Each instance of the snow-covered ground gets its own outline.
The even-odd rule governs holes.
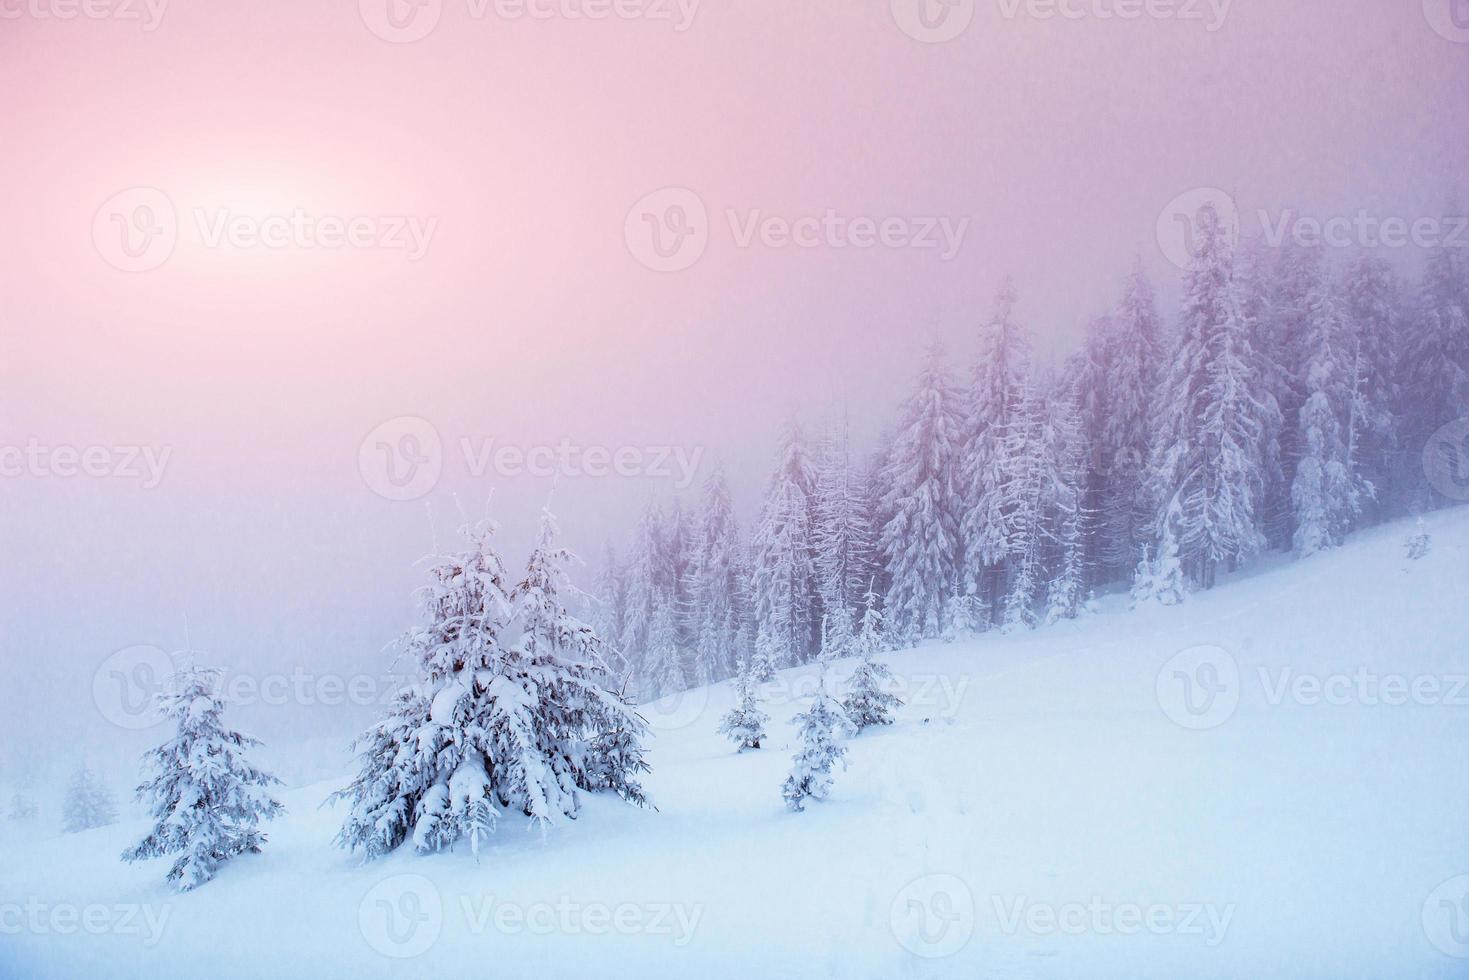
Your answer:
[[[726,683],[648,708],[658,732],[650,751],[652,812],[601,798],[544,837],[505,822],[488,853],[423,857],[404,852],[367,867],[330,844],[342,814],[320,804],[346,778],[283,793],[289,814],[271,826],[267,852],[232,862],[213,883],[181,897],[163,885],[164,863],[124,866],[117,855],[144,832],[139,822],[51,840],[0,844],[0,975],[27,977],[656,977],[1451,977],[1469,969],[1469,745],[1469,508],[1429,516],[1432,552],[1419,562],[1403,557],[1407,522],[1364,533],[1335,554],[1260,566],[1180,608],[1129,612],[1117,596],[1086,620],[1030,633],[889,654],[907,701],[895,725],[855,737],[832,799],[797,815],[783,809],[779,788],[793,752],[791,720],[815,674],[788,670],[770,690],[771,737],[763,750],[738,755],[714,728],[734,696]]]

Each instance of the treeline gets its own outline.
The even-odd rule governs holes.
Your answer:
[[[1436,430],[1469,412],[1469,259],[1448,246],[1431,252],[1419,282],[1410,287],[1382,260],[1370,254],[1334,268],[1322,248],[1234,243],[1212,206],[1195,218],[1195,248],[1177,317],[1165,322],[1140,263],[1126,280],[1114,310],[1090,323],[1081,347],[1057,370],[1037,366],[1008,280],[978,332],[978,354],[961,382],[938,346],[928,349],[912,391],[874,453],[856,455],[841,424],[810,440],[794,422],[786,428],[752,535],[742,537],[723,470],[710,473],[694,511],[649,505],[621,557],[611,547],[598,589],[597,632],[613,641],[617,669],[640,696],[662,694],[734,675],[743,665],[760,677],[779,667],[848,652],[869,588],[880,595],[892,645],[1030,627],[1080,615],[1093,591],[1131,583],[1136,601],[1175,601],[1269,550],[1308,556],[1339,545],[1353,529],[1442,504],[1425,478],[1422,450]]]

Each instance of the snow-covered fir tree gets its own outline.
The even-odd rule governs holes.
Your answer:
[[[643,722],[621,697],[609,690],[599,636],[567,612],[563,598],[568,554],[555,545],[555,521],[547,512],[524,578],[511,589],[493,541],[494,524],[486,520],[461,528],[466,546],[461,552],[433,557],[428,566],[429,585],[419,591],[423,621],[404,637],[404,651],[416,667],[417,679],[395,702],[390,716],[359,739],[361,765],[353,784],[334,797],[351,803],[338,843],[371,859],[391,851],[410,838],[420,853],[450,848],[464,838],[475,854],[502,814],[520,813],[543,827],[579,812],[579,791],[610,788],[637,802]],[[598,753],[598,747],[618,747],[618,754]]]
[[[1180,335],[1171,370],[1161,393],[1158,436],[1150,465],[1150,490],[1157,507],[1159,535],[1165,514],[1177,513],[1179,557],[1188,578],[1205,589],[1214,586],[1219,566],[1233,567],[1264,547],[1255,510],[1264,486],[1260,445],[1264,407],[1256,397],[1252,355],[1233,280],[1232,244],[1215,208],[1206,203],[1195,220],[1197,248],[1186,275]]]
[[[750,665],[741,663],[735,677],[736,704],[721,720],[717,731],[732,740],[742,752],[747,749],[759,749],[765,737],[769,716],[760,709],[758,682]]]
[[[817,652],[819,641],[820,605],[815,557],[813,502],[815,474],[800,428],[792,421],[787,425],[779,452],[777,467],[770,480],[754,534],[751,572],[753,611],[756,633],[756,674],[763,680],[771,668],[806,662]]]
[[[795,716],[800,746],[793,758],[793,766],[782,788],[782,793],[788,807],[795,812],[803,811],[808,800],[825,800],[828,796],[834,779],[832,770],[839,762],[845,769],[847,749],[841,743],[842,737],[852,731],[852,725],[839,703],[827,694],[824,671],[811,705],[807,710]]]
[[[1374,491],[1357,473],[1348,427],[1355,424],[1360,367],[1356,350],[1347,350],[1350,332],[1330,284],[1323,278],[1309,297],[1303,339],[1306,356],[1300,372],[1306,397],[1298,412],[1297,453],[1292,489],[1294,513],[1293,544],[1302,558],[1342,543],[1363,498]]]
[[[737,641],[745,618],[744,602],[745,559],[732,499],[723,467],[716,465],[706,479],[698,528],[691,593],[694,605],[695,660],[694,679],[696,684],[708,684],[732,675],[738,658]]]
[[[979,332],[979,349],[968,394],[965,433],[958,465],[958,485],[962,506],[960,558],[967,592],[979,596],[992,615],[999,615],[1004,605],[1008,559],[1017,551],[1012,479],[1016,464],[1011,455],[1017,445],[1016,430],[1028,424],[1023,414],[1030,357],[1029,340],[1013,314],[1018,295],[1013,281],[1006,277],[997,295],[994,314]]]
[[[173,738],[144,756],[145,780],[137,789],[138,798],[148,806],[156,825],[143,840],[123,854],[123,861],[134,861],[177,855],[166,877],[183,892],[212,880],[222,865],[242,854],[259,853],[268,839],[259,824],[282,813],[281,805],[269,792],[280,781],[248,762],[246,752],[261,745],[257,740],[226,727],[222,717],[227,703],[218,691],[222,670],[192,664],[171,677],[157,699],[161,716],[177,726]]]
[[[1138,260],[1127,282],[1121,302],[1111,319],[1106,365],[1107,408],[1095,456],[1107,480],[1099,502],[1101,508],[1099,557],[1103,563],[1120,570],[1130,569],[1140,556],[1143,545],[1151,540],[1149,529],[1153,515],[1149,511],[1144,475],[1152,442],[1152,420],[1162,366],[1161,349],[1162,332],[1152,285]]]
[[[1178,552],[1177,538],[1175,530],[1176,512],[1164,520],[1157,558],[1153,560],[1147,547],[1137,568],[1131,590],[1132,608],[1153,604],[1168,606],[1177,605],[1185,601],[1187,594],[1186,582]]]
[[[1375,520],[1382,520],[1398,498],[1401,480],[1394,458],[1398,445],[1399,367],[1403,317],[1399,285],[1390,265],[1375,256],[1363,256],[1351,270],[1345,285],[1344,310],[1348,326],[1354,390],[1349,418],[1349,449],[1363,479],[1377,491],[1365,503]]]
[[[936,343],[929,347],[914,393],[905,404],[882,476],[885,510],[891,515],[879,538],[879,548],[890,582],[885,604],[889,631],[906,643],[941,636],[947,622],[946,605],[961,574],[959,528],[962,501],[954,485],[962,435],[961,398],[948,373],[942,347]]]
[[[12,821],[27,821],[35,819],[39,812],[38,807],[34,800],[22,792],[15,792],[12,797],[8,817]]]
[[[818,458],[814,529],[819,592],[827,620],[827,642],[831,656],[846,656],[856,628],[863,588],[874,573],[875,545],[872,517],[872,500],[863,474],[852,458],[849,425],[844,417],[839,431],[824,441]]]
[[[1408,536],[1404,543],[1406,555],[1411,560],[1419,560],[1426,556],[1430,549],[1431,538],[1421,517],[1416,522],[1414,533]]]
[[[115,824],[117,817],[116,805],[112,794],[87,765],[83,762],[74,773],[68,786],[64,800],[62,830],[67,834]]]
[[[865,597],[861,623],[853,644],[853,652],[860,658],[849,683],[847,696],[842,700],[842,708],[855,731],[875,725],[892,724],[894,712],[903,702],[890,691],[892,676],[886,665],[876,660],[877,655],[885,649],[882,615],[877,607],[879,597],[870,588]]]
[[[692,669],[683,646],[673,596],[660,596],[655,607],[649,641],[648,658],[654,695],[660,697],[686,690],[692,685]]]
[[[627,612],[627,591],[624,573],[615,546],[609,542],[606,546],[602,569],[596,584],[597,593],[591,605],[591,622],[598,636],[604,638],[606,664],[613,677],[621,684],[629,681],[630,663],[620,644],[625,632]]]
[[[627,665],[627,681],[630,689],[644,695],[651,695],[654,689],[653,668],[650,653],[654,613],[663,595],[660,582],[663,547],[663,517],[655,501],[650,499],[645,506],[635,530],[624,575],[624,606],[623,629],[618,646]]]
[[[1408,338],[1402,368],[1404,382],[1412,397],[1406,400],[1402,428],[1406,445],[1418,453],[1440,427],[1469,413],[1469,292],[1469,259],[1462,254],[1465,250],[1440,244],[1429,256]],[[1422,467],[1413,468],[1414,481],[1420,492],[1416,502],[1431,506],[1441,503],[1424,485]]]

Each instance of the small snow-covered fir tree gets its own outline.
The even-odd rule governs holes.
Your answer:
[[[75,833],[86,830],[111,825],[116,822],[116,807],[112,794],[84,762],[75,772],[69,784],[64,802],[62,830],[66,833]]]
[[[1420,560],[1428,554],[1430,548],[1431,538],[1426,529],[1421,516],[1416,523],[1415,533],[1409,536],[1404,543],[1407,556],[1410,560]]]
[[[892,724],[892,712],[902,705],[902,701],[888,689],[892,676],[888,668],[874,658],[884,649],[882,615],[877,609],[877,596],[869,586],[861,625],[853,645],[860,659],[851,679],[847,696],[841,705],[852,727],[859,732],[865,727]]]
[[[765,737],[769,716],[759,708],[758,684],[750,669],[742,663],[736,677],[736,706],[722,718],[717,731],[734,741],[741,752],[747,749],[759,749]]]
[[[221,670],[194,665],[175,673],[157,699],[161,716],[177,725],[175,737],[145,756],[146,781],[138,788],[138,798],[149,806],[156,826],[140,843],[122,854],[128,862],[178,854],[166,877],[181,891],[188,891],[212,879],[224,863],[244,853],[259,853],[267,838],[258,825],[281,814],[282,806],[268,791],[280,781],[249,763],[244,753],[260,744],[257,740],[225,727],[222,718],[226,700],[217,693]]]
[[[1154,603],[1169,606],[1181,604],[1187,597],[1186,583],[1179,556],[1176,536],[1173,527],[1173,519],[1169,518],[1165,523],[1158,559],[1151,560],[1147,548],[1139,563],[1131,592],[1132,608]]]
[[[21,792],[16,792],[12,797],[10,809],[7,818],[12,821],[28,821],[34,819],[38,814],[38,808],[34,800]]]
[[[788,807],[795,812],[804,811],[807,799],[824,800],[829,794],[833,781],[832,769],[838,762],[845,768],[846,748],[840,742],[841,737],[851,731],[852,726],[841,706],[827,693],[824,672],[810,708],[793,719],[798,726],[801,746],[793,758],[793,767],[783,786],[782,793]]]
[[[814,534],[819,590],[827,622],[827,655],[840,658],[847,656],[854,632],[863,589],[874,572],[875,546],[872,518],[873,504],[864,473],[853,465],[847,419],[843,418],[840,433],[824,441],[817,468]]]

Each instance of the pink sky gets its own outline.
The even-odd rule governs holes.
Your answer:
[[[964,365],[971,331],[1004,272],[1014,272],[1040,350],[1064,355],[1086,318],[1112,302],[1136,252],[1170,297],[1174,273],[1154,236],[1160,210],[1177,194],[1202,185],[1228,188],[1246,212],[1294,207],[1312,215],[1436,216],[1469,167],[1469,48],[1435,31],[1418,0],[1234,0],[1217,31],[1196,20],[1005,17],[1000,0],[980,0],[967,30],[946,44],[920,44],[899,30],[886,0],[704,0],[683,32],[666,21],[473,18],[468,0],[444,0],[438,28],[417,43],[391,44],[370,32],[355,2],[170,3],[153,31],[127,19],[38,18],[68,0],[0,0],[0,86],[4,89],[0,261],[0,442],[172,447],[163,483],[27,477],[3,480],[6,607],[0,629],[7,662],[75,664],[76,679],[21,675],[51,703],[84,707],[91,669],[112,650],[138,642],[178,646],[186,613],[201,644],[238,663],[378,662],[378,648],[406,623],[412,562],[429,544],[423,504],[386,501],[365,488],[357,466],[362,437],[385,418],[427,417],[446,439],[701,447],[726,456],[747,514],[779,421],[795,408],[812,416],[845,399],[865,439],[886,416],[916,363],[915,344],[938,333]],[[792,219],[833,209],[845,216],[969,219],[962,250],[947,262],[932,250],[737,247],[726,210]],[[235,214],[437,219],[427,252],[415,261],[396,249],[208,247],[192,215]],[[179,245],[160,268],[128,274],[109,265],[92,240],[93,217],[112,196],[135,186],[161,189],[179,212]],[[693,189],[710,213],[709,247],[688,270],[658,274],[640,265],[623,238],[629,207],[668,186]],[[594,549],[660,481],[563,479],[557,506],[574,541]],[[429,499],[448,524],[454,491],[474,503],[496,482],[508,541],[519,545],[550,480],[473,480],[453,461]]]

